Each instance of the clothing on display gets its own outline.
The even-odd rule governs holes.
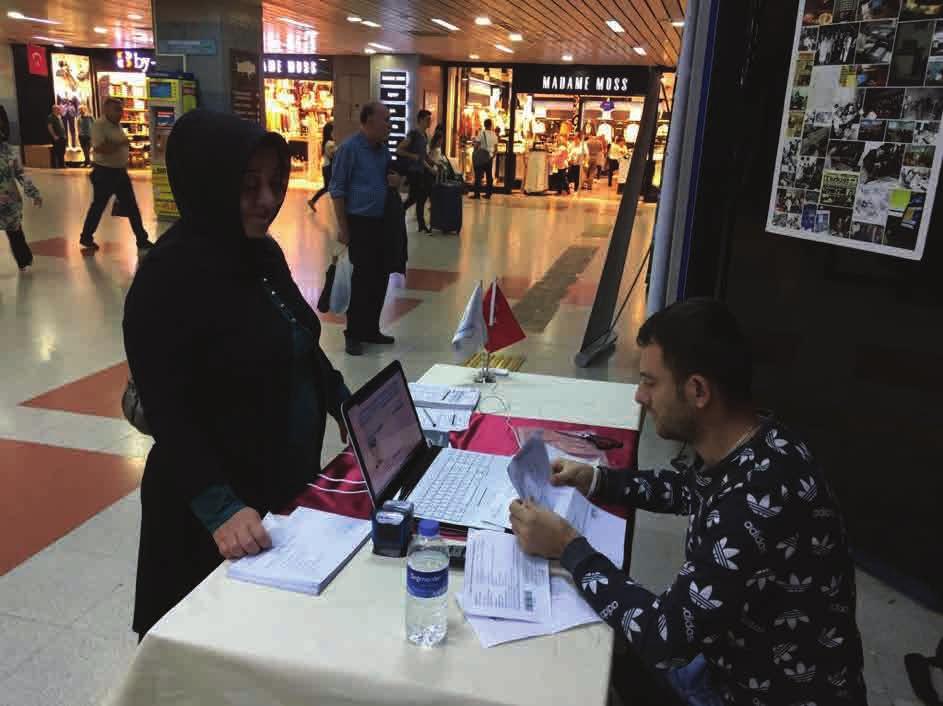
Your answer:
[[[290,144],[293,169],[307,166],[308,174],[319,174],[321,167],[321,140],[324,126],[332,120],[334,101],[332,82],[297,79],[264,78],[266,125],[268,130],[281,134]]]

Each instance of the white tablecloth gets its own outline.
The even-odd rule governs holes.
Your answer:
[[[606,702],[613,637],[610,628],[601,624],[484,650],[450,597],[448,638],[439,648],[425,649],[412,646],[404,637],[405,560],[373,556],[369,542],[318,598],[229,580],[222,565],[151,630],[139,648],[128,675],[108,701],[115,706],[188,705],[266,706],[379,704],[478,705],[571,704],[602,705]],[[515,373],[493,385],[482,386],[484,396],[498,395],[510,405],[512,415],[638,429],[639,412],[631,385]],[[420,381],[432,384],[471,384],[475,370],[437,364]],[[450,596],[462,590],[462,572],[450,574]],[[494,399],[482,399],[483,411],[495,412],[500,405]]]

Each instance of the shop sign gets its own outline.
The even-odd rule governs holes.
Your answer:
[[[272,78],[291,78],[316,80],[332,80],[332,62],[327,58],[308,55],[297,56],[293,55],[270,55],[263,58],[263,75]]]
[[[390,123],[391,127],[389,143],[391,153],[395,151],[394,139],[397,143],[405,137],[409,129],[408,89],[409,83],[409,72],[400,70],[382,70],[380,74],[379,94],[382,102],[390,110]]]
[[[649,69],[645,67],[572,67],[525,65],[514,67],[513,80],[515,91],[527,93],[547,93],[581,95],[642,95],[647,91]]]
[[[156,60],[147,54],[133,50],[119,50],[115,52],[115,68],[119,71],[137,71],[145,73],[154,65],[156,65]]]
[[[213,56],[217,54],[217,44],[215,39],[195,39],[191,40],[177,39],[160,39],[158,42],[158,53],[164,55],[194,55]]]

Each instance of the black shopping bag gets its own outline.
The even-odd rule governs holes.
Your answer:
[[[331,292],[336,273],[336,263],[332,262],[329,266],[326,272],[324,288],[317,303],[317,310],[322,313],[328,313],[330,310],[330,302]]]

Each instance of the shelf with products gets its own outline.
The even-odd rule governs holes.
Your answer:
[[[124,108],[124,118],[120,123],[129,140],[130,161],[132,166],[145,166],[149,163],[150,141],[148,115],[149,111],[148,106],[146,76],[140,72],[105,71],[97,73],[99,95],[119,100]]]
[[[334,98],[332,81],[303,79],[273,78],[264,78],[265,108],[265,119],[267,129],[280,134],[288,141],[291,149],[293,169],[307,169],[309,179],[316,177],[320,172],[322,134],[325,125],[333,120]]]

